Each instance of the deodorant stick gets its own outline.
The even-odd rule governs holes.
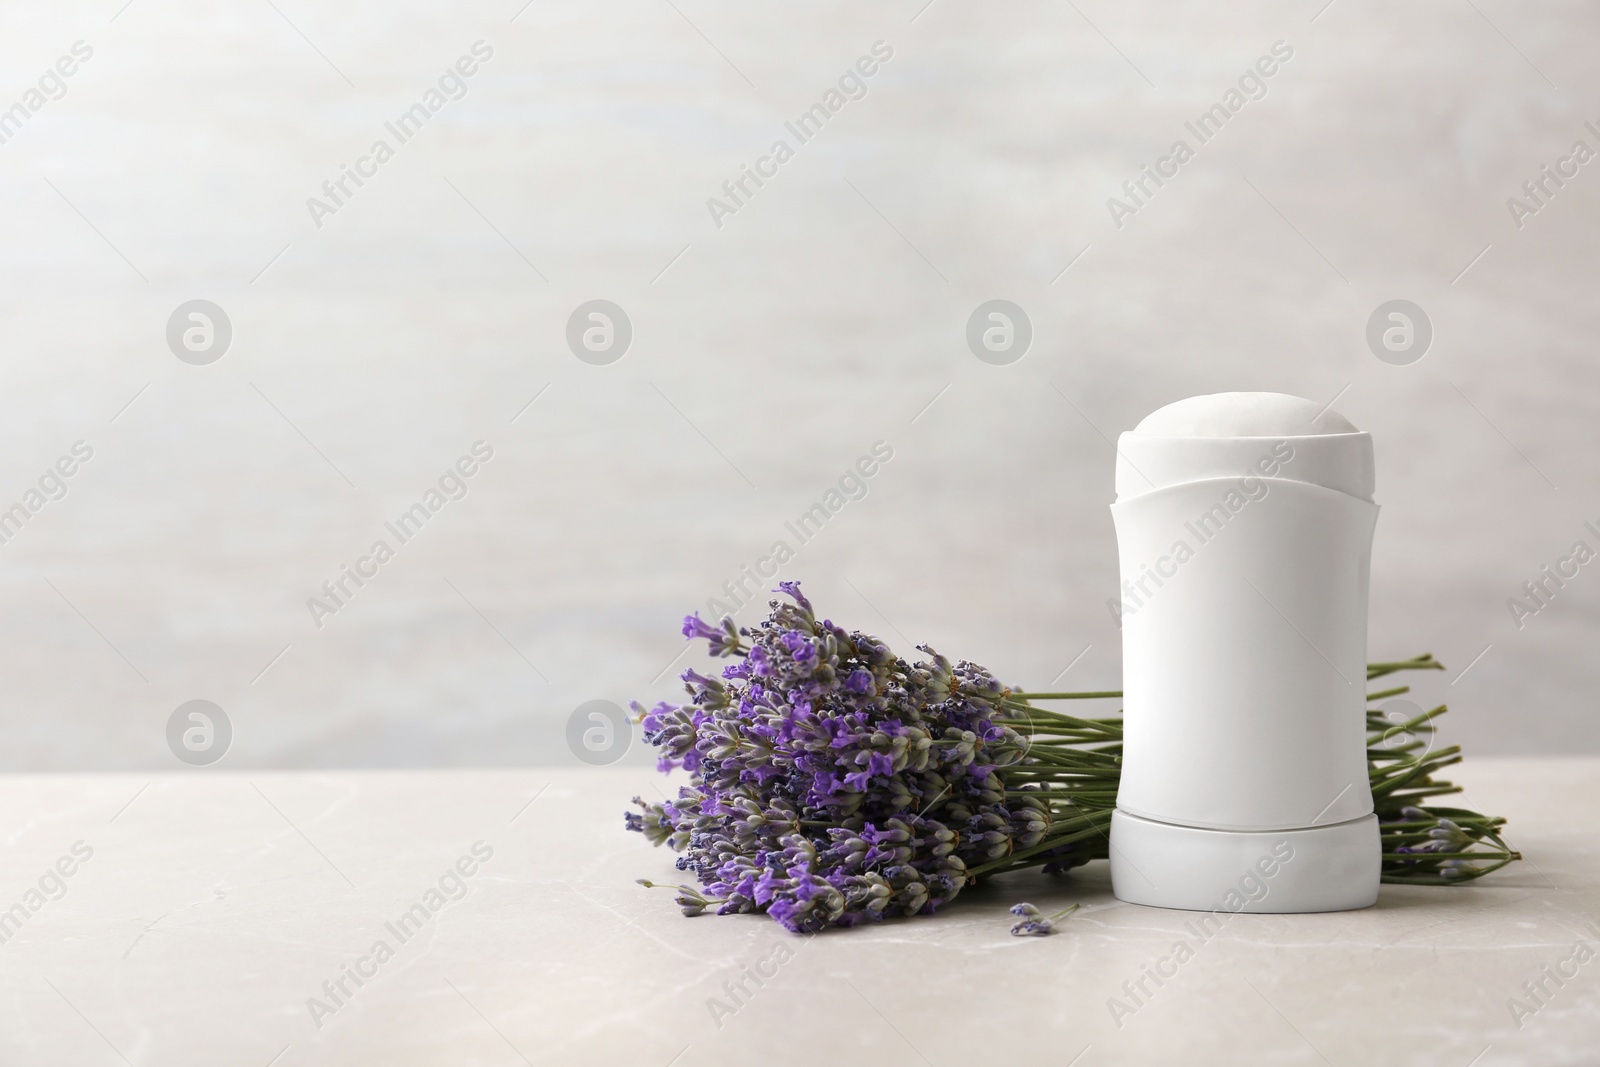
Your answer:
[[[1311,400],[1274,393],[1224,393],[1191,398],[1161,408],[1119,438],[1114,515],[1120,561],[1125,733],[1122,776],[1110,836],[1113,891],[1126,902],[1169,908],[1282,913],[1341,910],[1371,906],[1378,893],[1381,853],[1365,755],[1366,636],[1371,545],[1377,514],[1372,437]]]

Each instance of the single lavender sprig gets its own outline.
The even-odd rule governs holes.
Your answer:
[[[1036,906],[1030,903],[1023,902],[1013,906],[1010,910],[1012,914],[1020,917],[1021,921],[1012,925],[1010,932],[1013,936],[1046,936],[1055,932],[1055,922],[1076,911],[1082,905],[1075,903],[1049,916],[1044,916]]]
[[[686,917],[698,916],[713,905],[723,903],[722,900],[708,899],[694,887],[686,885],[665,885],[641,878],[635,881],[644,888],[662,888],[676,890],[678,894],[676,900]]]

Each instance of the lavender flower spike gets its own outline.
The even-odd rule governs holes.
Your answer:
[[[1022,921],[1013,925],[1010,931],[1013,936],[1046,936],[1055,932],[1055,922],[1077,910],[1081,904],[1075,903],[1048,917],[1042,915],[1037,907],[1029,903],[1019,903],[1010,909],[1012,914],[1022,917]]]
[[[685,617],[683,621],[682,632],[685,637],[691,639],[704,639],[708,641],[710,654],[716,657],[745,654],[739,629],[730,617],[724,616],[718,625],[714,627],[704,622],[697,613]]]
[[[928,649],[928,662],[909,663],[893,655],[878,639],[818,619],[796,583],[784,582],[767,618],[751,628],[739,628],[727,617],[716,627],[693,615],[684,619],[684,635],[705,640],[712,655],[745,657],[718,680],[689,669],[682,675],[689,703],[635,709],[663,770],[687,769],[693,780],[671,803],[644,804],[625,821],[628,828],[682,852],[677,865],[699,879],[698,899],[683,887],[679,903],[690,913],[715,904],[719,913],[764,912],[793,932],[934,912],[974,880],[973,868],[1035,846],[1050,827],[1050,808],[1036,799],[1010,794],[996,771],[1026,757],[1028,740],[1005,722],[997,700],[1005,688],[978,665],[947,660]]]

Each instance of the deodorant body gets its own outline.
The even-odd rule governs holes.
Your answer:
[[[1117,500],[1112,506],[1120,556],[1125,736],[1122,777],[1110,835],[1113,892],[1130,902],[1182,909],[1278,912],[1342,910],[1375,903],[1382,857],[1365,755],[1366,636],[1371,545],[1377,516],[1372,438],[1310,400],[1269,393],[1232,393],[1192,398],[1156,411],[1118,441]]]

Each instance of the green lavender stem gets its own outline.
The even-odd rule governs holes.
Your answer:
[[[1382,881],[1395,884],[1452,885],[1474,880],[1521,858],[1499,835],[1505,820],[1464,809],[1426,804],[1427,799],[1461,792],[1460,787],[1435,776],[1439,770],[1462,761],[1459,746],[1430,749],[1435,719],[1448,709],[1441,705],[1403,722],[1391,722],[1369,706],[1367,716],[1369,773],[1383,849]],[[1120,776],[1122,725],[1121,718],[1081,718],[1034,705],[1035,700],[1119,699],[1121,691],[1073,692],[1006,692],[997,701],[1002,719],[1024,739],[1021,751],[1003,754],[1014,761],[997,769],[1009,799],[1033,797],[1051,808],[1052,826],[1038,842],[970,870],[976,876],[1004,873],[1061,861],[1063,849],[1070,845],[1075,858],[1104,858],[1109,854],[1107,830]],[[1368,681],[1404,671],[1444,669],[1429,653],[1409,659],[1368,664]],[[1409,692],[1410,686],[1394,686],[1368,694],[1369,704]],[[1439,847],[1441,851],[1404,851],[1429,847]]]

